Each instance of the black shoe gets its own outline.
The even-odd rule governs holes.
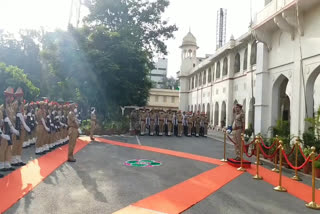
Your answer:
[[[27,164],[23,162],[20,162],[16,165],[19,166],[25,166]]]
[[[0,171],[5,172],[8,170],[6,168],[2,168],[1,170],[0,168]]]
[[[13,163],[10,165],[15,166],[19,166],[19,163]]]
[[[10,168],[6,168],[6,171],[12,171],[16,169],[12,167],[11,167]]]
[[[76,162],[76,159],[72,158],[74,159],[69,159],[66,161],[71,162]]]
[[[3,178],[5,176],[1,174],[0,173],[0,178]]]

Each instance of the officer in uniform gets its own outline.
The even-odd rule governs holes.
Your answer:
[[[209,120],[207,114],[205,114],[204,117],[204,137],[207,137],[208,130],[208,126]]]
[[[196,137],[199,137],[200,129],[200,120],[201,122],[200,114],[199,110],[196,116],[195,126],[196,130]]]
[[[175,136],[178,136],[178,120],[176,112],[173,112],[172,122],[173,126],[173,132]]]
[[[164,123],[165,115],[163,110],[161,108],[159,116],[159,135],[162,136],[163,136],[164,128]]]
[[[155,135],[159,136],[159,126],[160,118],[159,111],[157,110],[155,110],[155,116],[154,117],[155,123],[154,128],[155,126]]]
[[[97,120],[95,112],[95,108],[93,106],[91,109],[91,121],[90,119],[91,123],[90,134],[90,139],[93,140],[94,140],[93,133],[94,135],[94,131],[96,127],[96,122]]]
[[[3,122],[3,132],[7,137],[8,138],[3,138],[1,139],[0,160],[0,170],[3,171],[11,171],[15,169],[11,166],[11,159],[12,145],[16,140],[16,136],[19,136],[20,133],[14,128],[17,106],[17,101],[14,101],[14,92],[13,88],[9,87],[4,92],[6,98],[5,103],[3,114],[4,121]]]
[[[15,93],[16,100],[18,101],[18,107],[17,111],[16,118],[15,128],[20,134],[15,137],[15,141],[12,147],[12,157],[11,164],[14,166],[23,166],[26,164],[22,161],[21,157],[22,153],[22,146],[25,139],[26,133],[26,132],[30,133],[31,131],[30,127],[28,127],[25,121],[24,116],[24,105],[23,100],[24,102],[23,96],[23,92],[21,88],[18,88],[16,92]]]
[[[188,137],[191,137],[192,133],[193,124],[192,113],[193,112],[189,112],[187,117],[188,131]]]
[[[233,139],[235,143],[235,152],[236,156],[235,160],[240,161],[241,145],[241,141],[242,141],[241,137],[241,133],[243,133],[245,128],[245,115],[242,109],[242,105],[238,104],[237,103],[233,110],[234,116],[234,121],[232,127],[233,135]]]
[[[181,137],[182,137],[183,129],[183,116],[181,112],[180,110],[177,115],[178,125],[177,129],[178,127],[178,136]]]
[[[188,136],[188,121],[186,112],[184,111],[182,116],[183,118],[182,117],[183,128],[183,132],[185,136]]]
[[[140,131],[140,135],[143,136],[144,136],[146,131],[147,117],[147,113],[145,109],[143,109],[141,110],[140,119],[140,128],[141,126]]]
[[[167,119],[168,117],[167,122],[168,132],[168,136],[172,136],[171,135],[173,132],[173,114],[170,108],[167,113]]]
[[[154,135],[155,127],[155,122],[156,116],[154,111],[153,108],[150,112],[150,126],[149,126],[150,128],[149,133],[150,131],[150,136],[153,136]]]
[[[73,155],[75,146],[76,145],[76,141],[79,136],[79,131],[78,131],[80,123],[76,116],[77,112],[76,104],[74,103],[73,102],[70,106],[70,111],[68,115],[68,131],[69,141],[68,158],[68,162],[76,162],[76,160]]]
[[[44,146],[45,142],[47,139],[47,132],[51,131],[50,130],[46,123],[46,112],[45,103],[46,102],[42,101],[38,103],[38,109],[36,113],[36,122],[37,120],[36,135],[37,139],[36,140],[36,149],[35,153],[36,155],[40,155],[43,154],[44,150]]]

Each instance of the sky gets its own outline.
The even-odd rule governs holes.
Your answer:
[[[175,34],[175,38],[166,41],[168,48],[168,76],[176,77],[176,72],[179,71],[181,62],[179,45],[181,45],[183,37],[188,33],[189,29],[197,39],[198,48],[197,56],[203,57],[207,54],[213,54],[215,51],[216,18],[218,8],[227,8],[227,42],[230,38],[231,34],[236,38],[245,33],[248,29],[250,18],[250,0],[170,0],[170,5],[162,16],[172,24],[176,24],[179,29]],[[16,32],[20,29],[30,29],[43,27],[49,30],[53,30],[57,28],[66,29],[69,21],[71,0],[0,0],[0,28],[10,32]],[[262,9],[264,0],[252,0],[252,14]],[[82,15],[88,13],[84,7],[81,11]],[[75,10],[74,8],[71,22],[75,20]],[[76,2],[79,0],[73,0]]]

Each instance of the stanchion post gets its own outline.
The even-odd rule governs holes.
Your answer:
[[[283,192],[284,192],[288,191],[283,187],[282,186],[282,156],[283,146],[283,142],[281,141],[279,141],[279,145],[280,144],[278,148],[279,148],[279,156],[280,160],[279,173],[279,185],[273,189],[276,191]]]
[[[224,158],[219,161],[223,162],[227,162],[226,155],[226,140],[227,134],[225,129],[224,132]]]
[[[306,204],[306,207],[313,209],[317,209],[318,210],[320,209],[320,205],[316,204],[315,199],[315,147],[310,148],[312,149],[312,153],[310,154],[312,161],[312,201],[310,203]]]
[[[262,138],[260,134],[255,138],[259,139],[260,144],[261,144]],[[256,160],[255,164],[257,165],[260,164],[258,165],[263,165],[263,163],[259,161],[259,164]],[[260,151],[260,150],[259,149],[259,151]]]
[[[296,141],[294,147],[295,145],[295,167],[298,167],[298,154],[299,146],[300,142],[301,142],[299,137],[297,137]],[[299,181],[303,180],[298,176],[298,171],[299,170],[295,169],[295,174],[291,179],[298,181]]]
[[[257,140],[255,141],[257,157],[256,171],[256,175],[252,177],[254,178],[252,179],[260,180],[264,179],[259,175],[260,156],[259,158],[260,152],[260,142],[261,144],[260,140],[262,139]]]
[[[241,164],[239,168],[236,170],[241,171],[245,172],[246,170],[243,166],[243,154],[244,140],[244,135],[245,134],[241,133],[241,146],[240,150],[241,154],[240,153],[241,160]]]
[[[279,170],[280,169],[277,169],[278,155],[279,154],[276,154],[274,160],[275,167],[272,169],[273,172],[277,172],[278,174]],[[279,144],[279,138],[277,134],[276,136],[276,148],[278,148]]]

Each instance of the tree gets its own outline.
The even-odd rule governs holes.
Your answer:
[[[0,63],[0,90],[4,92],[6,88],[10,86],[14,88],[16,88],[20,87],[23,89],[24,93],[24,98],[29,101],[31,101],[35,99],[39,96],[40,92],[39,88],[35,87],[33,84],[24,72],[23,70],[15,66],[7,66],[3,63]],[[1,103],[4,103],[3,96],[0,96]]]
[[[164,85],[163,83],[163,88],[166,89],[173,89],[177,90],[179,86],[179,80],[175,79],[172,77],[169,78],[165,77],[163,81]]]

